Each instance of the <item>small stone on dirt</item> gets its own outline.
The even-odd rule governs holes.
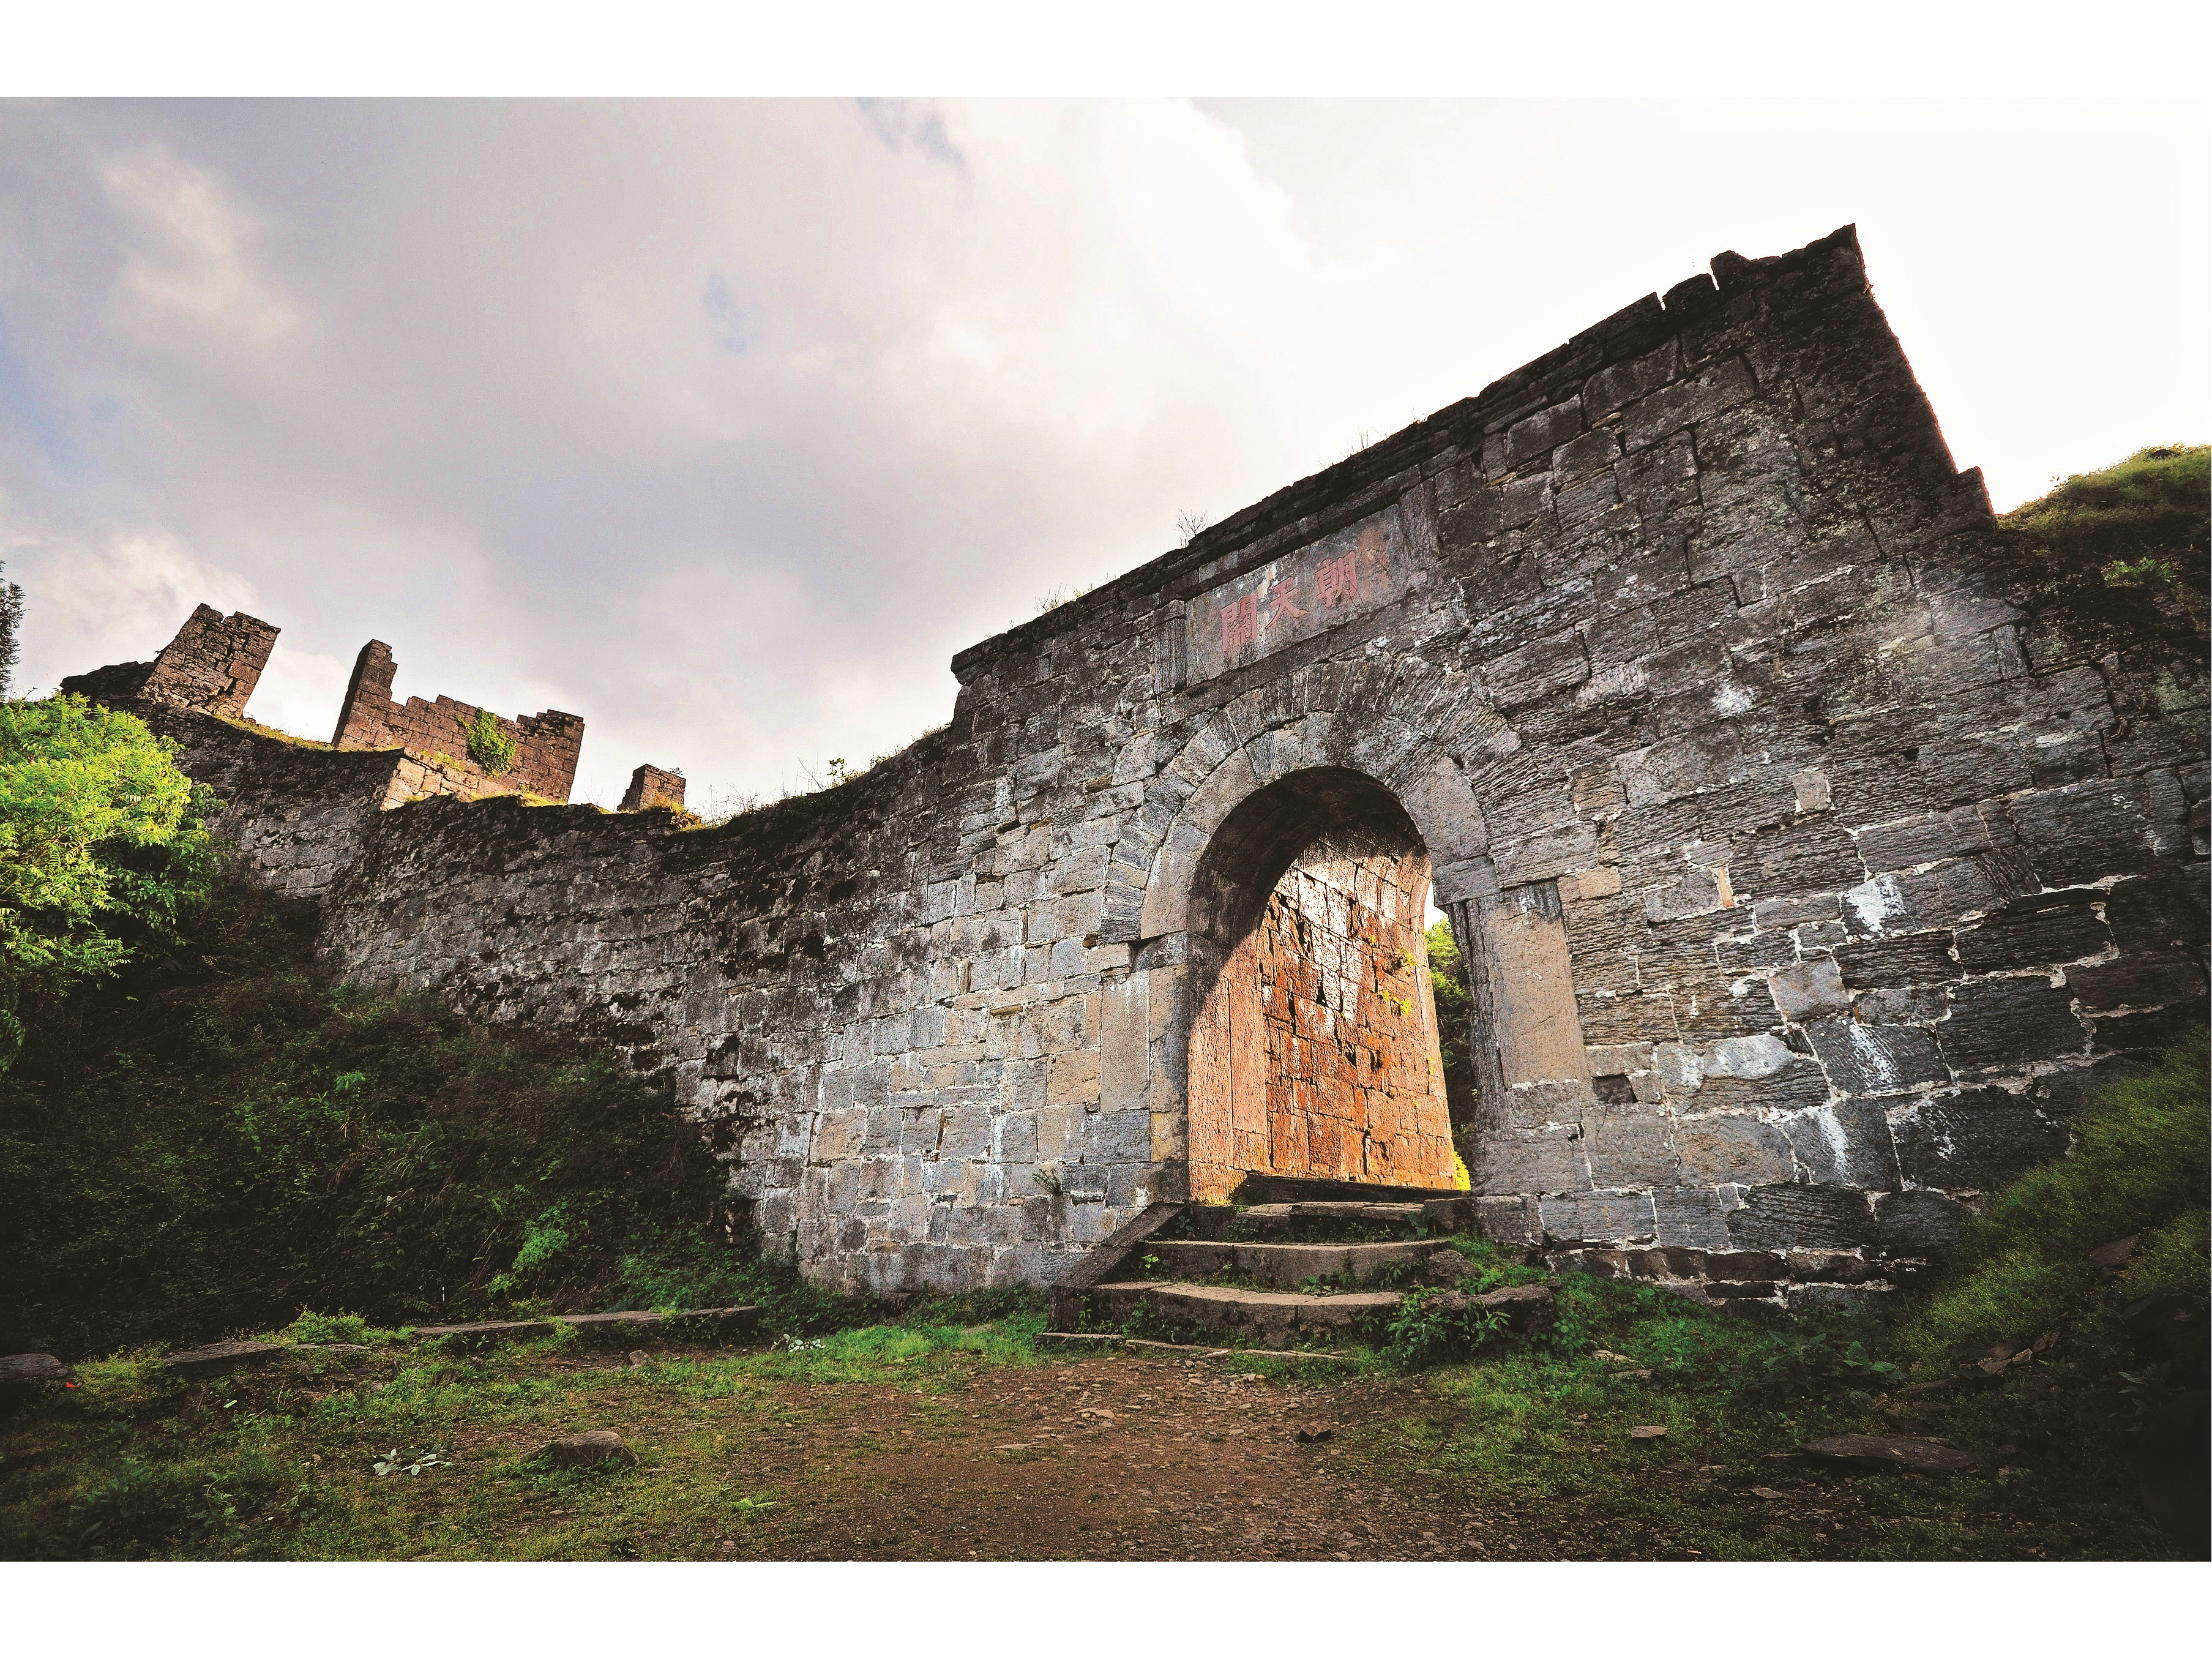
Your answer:
[[[1643,1425],[1632,1428],[1629,1431],[1630,1439],[1639,1441],[1653,1441],[1665,1437],[1668,1431],[1664,1425]]]
[[[2089,1264],[2101,1268],[2116,1270],[2124,1266],[2130,1259],[2139,1239],[2140,1234],[2128,1236],[2105,1244],[2088,1253],[2087,1259]]]
[[[1923,1474],[1948,1474],[1972,1468],[1976,1461],[1971,1455],[1929,1440],[1850,1435],[1843,1435],[1808,1443],[1802,1449],[1808,1455],[1875,1467],[1899,1468]]]
[[[1770,1487],[1761,1486],[1750,1488],[1752,1495],[1764,1499],[1773,1500],[1780,1500],[1786,1499],[1790,1494]]]
[[[602,1429],[571,1435],[552,1442],[538,1453],[554,1468],[568,1468],[615,1463],[625,1467],[635,1467],[639,1461],[636,1453],[626,1445],[615,1431]]]
[[[648,1363],[649,1356],[646,1351],[631,1351],[628,1357],[629,1364],[633,1369],[642,1368]]]

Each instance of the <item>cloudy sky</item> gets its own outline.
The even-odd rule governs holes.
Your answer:
[[[30,601],[21,687],[159,648],[196,601],[252,611],[284,630],[252,713],[287,730],[326,738],[354,653],[373,635],[394,646],[400,695],[446,693],[509,714],[560,707],[588,720],[578,796],[611,803],[638,761],[683,767],[701,797],[798,785],[834,755],[862,763],[949,717],[953,652],[1175,544],[1178,514],[1228,513],[1464,394],[1726,249],[1770,255],[1856,221],[1875,287],[1963,465],[1981,465],[2001,508],[2142,445],[2209,435],[2206,106],[2174,102],[20,102],[0,105],[0,556]]]

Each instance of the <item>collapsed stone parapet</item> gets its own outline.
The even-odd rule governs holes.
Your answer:
[[[114,665],[63,680],[58,689],[109,703],[137,700],[234,718],[241,717],[270,657],[280,629],[240,611],[226,617],[206,604],[198,605],[175,636],[152,662]]]
[[[643,764],[636,768],[617,810],[626,812],[656,807],[683,809],[685,805],[686,780],[682,773]]]
[[[441,695],[430,702],[413,696],[400,704],[392,696],[397,663],[388,644],[374,639],[362,647],[354,667],[331,744],[338,750],[403,749],[434,766],[447,787],[434,791],[466,796],[519,791],[565,802],[573,786],[585,725],[581,717],[553,709],[509,720],[492,715],[495,726],[514,746],[512,763],[495,772],[471,754],[471,732],[485,716],[485,711]]]

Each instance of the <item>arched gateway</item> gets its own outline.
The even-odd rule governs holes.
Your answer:
[[[1181,550],[958,656],[952,722],[846,785],[689,832],[666,813],[396,798],[391,757],[307,750],[155,699],[148,714],[232,806],[223,823],[257,869],[322,905],[322,948],[354,980],[431,990],[493,1018],[592,1024],[719,1131],[753,1229],[820,1279],[858,1290],[1057,1280],[1152,1204],[1222,1196],[1254,1174],[1425,1189],[1452,1184],[1419,934],[1426,885],[1469,963],[1475,1098],[1468,1208],[1495,1238],[1714,1278],[1867,1279],[1886,1259],[1940,1254],[1981,1192],[2067,1145],[2069,1116],[2092,1081],[2203,1020],[2205,674],[2091,617],[2051,619],[1996,539],[1978,475],[1957,471],[1844,232],[1774,260],[1738,258],[1620,312],[1481,392],[1218,525]]]
[[[1199,862],[1188,910],[1190,1022],[1185,1062],[1190,1197],[1200,1202],[1226,1202],[1250,1175],[1454,1191],[1457,1179],[1423,924],[1430,886],[1430,858],[1419,831],[1386,789],[1359,773],[1322,767],[1297,772],[1249,794],[1213,832]]]

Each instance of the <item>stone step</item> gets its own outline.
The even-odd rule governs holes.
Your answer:
[[[1334,1200],[1308,1200],[1256,1205],[1237,1212],[1241,1230],[1259,1234],[1263,1239],[1304,1238],[1344,1231],[1382,1231],[1407,1239],[1419,1236],[1425,1223],[1425,1206],[1420,1203]]]
[[[1226,1241],[1154,1241],[1146,1247],[1163,1274],[1187,1279],[1207,1279],[1230,1273],[1271,1289],[1295,1290],[1310,1278],[1364,1285],[1382,1280],[1395,1267],[1418,1267],[1438,1249],[1449,1250],[1450,1246],[1426,1239],[1360,1243],[1261,1243]]]
[[[1355,1337],[1368,1322],[1393,1316],[1404,1299],[1395,1291],[1354,1291],[1320,1296],[1292,1291],[1247,1289],[1181,1282],[1143,1280],[1112,1283],[1088,1291],[1089,1311],[1104,1323],[1121,1323],[1149,1316],[1168,1329],[1254,1339],[1273,1348],[1303,1341],[1341,1341]]]

